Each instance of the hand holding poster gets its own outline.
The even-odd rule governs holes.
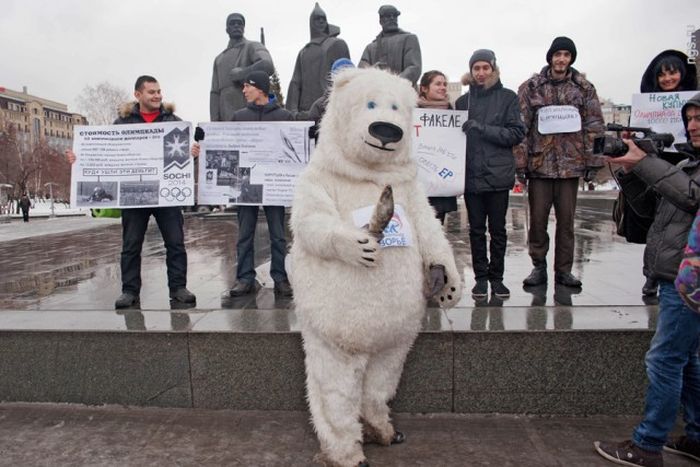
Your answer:
[[[686,142],[686,137],[681,115],[681,107],[698,91],[683,91],[681,92],[651,93],[635,94],[632,97],[632,105],[630,121],[630,126],[645,127],[649,127],[654,131],[658,133],[671,133],[674,137],[674,144]],[[669,151],[676,151],[672,147],[667,149]]]
[[[458,196],[463,194],[464,188],[466,157],[466,136],[462,129],[462,124],[468,120],[468,112],[450,110],[415,108],[413,114],[413,152],[418,168],[418,178],[424,186],[428,196]]]
[[[74,151],[76,160],[72,167],[71,182],[71,207],[105,208],[110,207],[133,208],[194,205],[194,166],[190,154],[190,122],[161,122],[159,123],[95,126],[74,126]]]
[[[204,130],[206,137],[201,143],[202,148],[199,167],[199,182],[198,204],[231,205],[266,205],[291,206],[296,180],[309,161],[313,144],[308,136],[308,128],[314,124],[310,122],[210,122],[198,124]]]

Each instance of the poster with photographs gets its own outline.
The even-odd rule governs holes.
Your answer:
[[[646,93],[632,95],[632,104],[630,120],[630,126],[649,128],[658,133],[671,133],[674,137],[674,144],[686,142],[686,136],[681,114],[682,107],[697,91],[682,91],[678,92]],[[675,151],[672,145],[667,151]]]
[[[72,165],[71,184],[71,206],[96,208],[117,207],[131,208],[146,207],[185,206],[194,204],[194,162],[190,155],[190,144],[191,124],[187,122],[162,122],[138,124],[95,126],[74,126],[74,142],[73,149],[77,161]]]
[[[208,122],[198,124],[204,129],[205,139],[200,142],[201,146],[199,169],[198,204],[229,205],[268,205],[291,206],[296,180],[309,161],[313,147],[313,142],[308,135],[309,128],[314,122]]]
[[[428,196],[458,196],[464,193],[465,170],[466,160],[466,136],[462,129],[462,124],[468,120],[468,112],[451,110],[415,108],[413,115],[413,128],[412,141],[413,155],[418,166],[418,178],[422,183]]]

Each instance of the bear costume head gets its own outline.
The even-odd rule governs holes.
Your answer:
[[[320,124],[322,135],[333,135],[333,138],[320,138],[319,149],[312,158],[312,164],[323,164],[326,169],[349,178],[387,183],[405,181],[415,176],[417,170],[411,154],[411,137],[412,113],[417,101],[417,95],[410,82],[387,71],[371,68],[341,70],[334,78],[326,112]]]

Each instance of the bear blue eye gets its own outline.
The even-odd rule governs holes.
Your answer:
[[[396,104],[392,104],[392,110],[396,111],[398,110],[398,106]]]
[[[376,103],[373,101],[369,101],[367,104],[367,108],[370,109],[374,109],[376,107]]]

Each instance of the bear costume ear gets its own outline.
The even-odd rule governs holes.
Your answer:
[[[361,70],[356,68],[346,68],[337,73],[333,78],[333,88],[339,89],[345,86],[352,81],[357,74],[361,73]]]

